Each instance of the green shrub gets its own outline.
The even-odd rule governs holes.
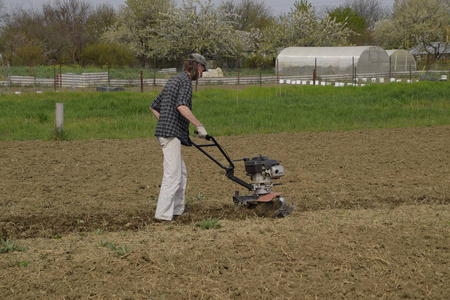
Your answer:
[[[261,68],[265,69],[270,68],[274,69],[274,65],[273,58],[269,57],[265,57],[261,54],[256,53],[252,53],[251,55],[243,60],[243,67],[246,68],[254,68],[258,69]]]
[[[27,66],[31,63],[34,65],[38,65],[43,63],[44,61],[42,54],[43,51],[41,46],[37,45],[25,45],[16,49],[16,53],[17,54],[12,57],[12,63],[18,65],[22,65]]]
[[[80,56],[82,61],[84,65],[91,65],[101,67],[109,65],[115,67],[132,66],[136,61],[133,54],[129,49],[119,45],[115,44],[94,44],[86,47],[82,52]]]

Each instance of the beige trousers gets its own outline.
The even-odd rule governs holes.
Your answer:
[[[164,164],[163,162],[164,172],[156,209],[155,218],[165,220],[172,220],[174,215],[180,215],[184,212],[185,206],[185,193],[187,178],[187,173],[185,164],[181,154],[181,143],[179,139],[174,137],[169,138],[159,137],[157,138],[162,148],[164,157]]]

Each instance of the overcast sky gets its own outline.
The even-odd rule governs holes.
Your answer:
[[[41,8],[43,3],[53,2],[55,0],[0,0],[3,2],[8,10],[12,7],[18,6],[24,8]],[[289,12],[293,5],[296,0],[265,0],[266,5],[273,9],[276,15]],[[315,7],[317,11],[320,11],[327,7],[334,7],[343,4],[347,0],[309,0],[309,2]],[[112,5],[117,9],[120,5],[124,5],[125,0],[90,0],[85,1],[94,5],[104,3],[108,3]],[[391,8],[395,0],[380,0],[381,3],[390,8]],[[212,3],[216,4],[220,4],[223,0],[212,0]],[[236,4],[240,0],[235,0]]]

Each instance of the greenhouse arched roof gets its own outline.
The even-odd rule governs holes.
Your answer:
[[[394,50],[386,50],[387,53],[390,58],[391,73],[392,72],[403,72],[411,70],[416,70],[416,62],[413,55],[408,51],[404,49],[396,49]]]
[[[377,74],[389,72],[389,57],[385,50],[377,46],[358,46],[354,47],[289,47],[282,50],[279,54],[277,60],[277,67],[280,75],[312,75],[315,68],[318,76],[330,75],[346,75],[361,74]]]

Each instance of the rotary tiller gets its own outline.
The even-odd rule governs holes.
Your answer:
[[[205,139],[213,143],[205,144],[197,144],[191,141],[194,146],[224,170],[227,177],[236,183],[246,188],[251,193],[247,195],[239,195],[239,191],[236,191],[233,200],[235,207],[244,206],[248,208],[254,208],[260,205],[266,205],[274,208],[273,217],[284,217],[290,214],[294,209],[295,205],[288,205],[284,198],[281,196],[282,192],[272,192],[272,187],[276,185],[281,185],[281,183],[273,183],[273,179],[278,179],[284,175],[284,168],[278,161],[261,155],[251,159],[246,158],[235,160],[231,160],[225,150],[221,147],[213,136],[209,135]],[[245,170],[247,175],[250,176],[252,183],[248,183],[237,177],[234,174],[235,167],[233,162],[244,161]],[[212,156],[209,152],[203,149],[207,147],[216,147],[228,162],[229,166],[224,165]]]

